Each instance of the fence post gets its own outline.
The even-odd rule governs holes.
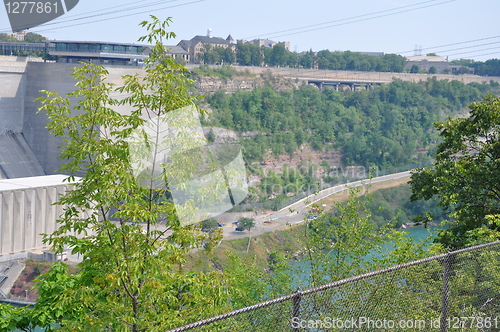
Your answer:
[[[449,280],[451,263],[450,263],[452,255],[448,253],[445,257],[443,263],[443,281],[442,298],[441,311],[440,332],[446,332],[448,329],[448,321],[449,295]]]
[[[300,287],[298,287],[295,294],[297,296],[293,297],[293,307],[292,318],[292,322],[294,322],[299,319],[300,313],[300,304],[302,295],[301,292]],[[293,326],[293,330],[294,332],[298,332],[300,328],[294,327]],[[295,325],[296,324],[292,325],[295,326]]]

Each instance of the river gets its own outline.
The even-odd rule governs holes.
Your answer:
[[[305,260],[299,261],[290,261],[292,268],[295,272],[292,277],[294,288],[299,287],[302,289],[310,288],[309,282],[310,274],[311,267],[309,261]],[[439,228],[435,227],[427,227],[420,226],[416,227],[410,227],[403,230],[407,233],[407,237],[412,238],[415,242],[419,242],[429,237],[434,238],[436,235]],[[384,251],[389,251],[391,248],[391,243],[385,245]],[[377,255],[377,253],[366,255],[365,259],[369,260],[373,255]]]

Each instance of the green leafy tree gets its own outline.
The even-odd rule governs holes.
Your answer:
[[[13,37],[9,36],[6,34],[0,33],[0,41],[11,42],[19,42],[18,40]]]
[[[154,44],[143,75],[125,75],[123,86],[117,87],[106,81],[108,73],[105,68],[91,63],[73,69],[77,90],[63,97],[49,91],[40,100],[42,104],[40,109],[47,112],[49,117],[48,129],[55,135],[63,137],[66,142],[61,155],[66,162],[61,170],[70,174],[68,181],[75,183],[75,189],[62,196],[58,202],[64,206],[64,214],[59,218],[60,228],[45,238],[57,253],[68,247],[85,258],[79,266],[81,271],[73,276],[68,275],[64,264],[56,264],[47,274],[40,276],[40,298],[31,314],[35,323],[43,327],[54,324],[64,331],[163,331],[219,312],[227,307],[227,299],[220,273],[186,273],[182,267],[184,254],[207,240],[197,225],[182,225],[175,210],[167,189],[159,189],[153,185],[157,171],[151,169],[151,176],[140,182],[134,172],[129,152],[131,133],[141,129],[148,119],[154,119],[177,109],[193,104],[194,98],[187,91],[192,82],[186,78],[188,71],[165,52],[164,39],[174,37],[173,33],[166,32],[170,19],[162,21],[151,15],[153,21],[140,23],[151,32],[139,40]],[[175,173],[178,177],[186,177],[188,172],[196,169],[197,159],[192,156],[184,160]],[[130,105],[134,109],[127,116],[112,109],[116,105]],[[71,110],[70,97],[76,98],[78,115]],[[111,98],[112,94],[118,92],[127,96],[119,100]],[[75,182],[75,174],[86,174],[80,181]],[[163,171],[169,173],[168,166],[162,165]]]
[[[303,55],[299,58],[299,64],[303,67],[307,69],[315,67],[314,66],[315,58],[314,51],[313,53],[311,49],[310,51]]]
[[[238,228],[240,228],[242,230],[250,230],[255,227],[254,219],[252,218],[242,217],[238,219]]]
[[[236,61],[236,57],[234,51],[232,50],[233,49],[228,47],[226,48],[222,48],[220,51],[222,60],[224,64],[232,64]]]
[[[45,37],[42,36],[42,35],[31,32],[28,32],[25,36],[25,42],[32,43],[41,43],[45,42]]]
[[[289,51],[286,50],[284,45],[280,44],[275,44],[277,45],[274,45],[270,53],[269,63],[273,66],[281,66],[281,67],[286,65],[289,57]]]
[[[448,228],[441,230],[437,240],[450,248],[459,248],[478,241],[482,238],[486,239],[485,233],[494,234],[498,239],[500,226],[494,216],[500,214],[500,136],[500,98],[489,95],[481,102],[477,102],[470,105],[470,117],[464,118],[450,119],[446,122],[437,124],[443,142],[439,144],[433,168],[425,167],[419,169],[413,174],[410,182],[413,192],[412,199],[430,199],[436,195],[440,200],[440,205],[452,211],[450,215],[451,221]],[[429,216],[422,221],[427,222],[433,216]]]
[[[207,140],[210,142],[214,142],[216,140],[216,136],[213,130],[213,128],[210,128],[210,129],[207,135]]]
[[[418,73],[420,69],[419,70],[419,66],[415,65],[412,65],[411,69],[410,67],[410,73]]]
[[[202,222],[202,226],[201,230],[206,233],[211,233],[218,229],[219,225],[219,224],[216,219],[210,218],[203,221]]]
[[[429,74],[435,74],[437,73],[437,69],[433,66],[431,66],[428,71]]]

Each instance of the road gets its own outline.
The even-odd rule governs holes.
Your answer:
[[[229,240],[246,237],[259,235],[267,232],[271,232],[285,227],[288,225],[293,225],[304,221],[304,218],[312,214],[310,211],[310,206],[315,203],[331,195],[339,193],[351,188],[357,187],[364,184],[368,185],[380,182],[388,181],[410,176],[410,170],[404,172],[396,173],[365,180],[361,180],[331,187],[323,190],[317,193],[304,198],[278,211],[267,214],[257,214],[254,218],[256,227],[250,231],[236,231],[236,225],[228,223],[223,225],[224,240]]]

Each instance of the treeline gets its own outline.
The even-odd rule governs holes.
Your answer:
[[[316,53],[311,51],[299,54],[295,52],[288,51],[283,44],[276,44],[272,48],[266,47],[260,47],[256,45],[248,43],[238,43],[234,52],[231,48],[213,47],[208,44],[204,46],[204,51],[202,54],[202,59],[205,64],[230,64],[237,63],[242,66],[263,66],[261,65],[276,67],[307,68],[350,70],[390,72],[402,72],[406,61],[405,57],[395,54],[373,55],[347,51],[343,52],[339,51],[332,52],[328,50],[323,50]]]
[[[451,65],[462,66],[457,72],[460,73],[467,73],[471,72],[478,75],[483,76],[500,76],[500,59],[492,59],[484,61],[485,62],[479,61],[475,61],[471,59],[461,59],[459,60],[454,60],[450,62]]]
[[[213,112],[208,119],[204,119],[206,125],[219,126],[232,129],[240,133],[245,132],[252,137],[241,140],[247,161],[262,161],[266,152],[270,149],[275,156],[286,153],[291,155],[306,142],[315,150],[341,150],[344,165],[376,165],[381,168],[410,164],[408,163],[427,161],[433,155],[438,136],[433,123],[455,113],[472,102],[478,100],[491,89],[490,85],[473,83],[466,85],[458,81],[449,81],[430,78],[425,82],[417,84],[398,80],[371,90],[338,92],[331,89],[320,90],[313,86],[303,85],[296,89],[279,92],[275,91],[269,86],[256,89],[250,92],[241,91],[231,94],[219,91],[206,98]]]
[[[17,40],[17,39],[6,34],[4,34],[0,33],[0,41],[9,42],[31,43],[41,43],[45,42],[45,38],[41,35],[32,32],[28,32],[27,34],[26,32],[25,39],[23,40]]]

